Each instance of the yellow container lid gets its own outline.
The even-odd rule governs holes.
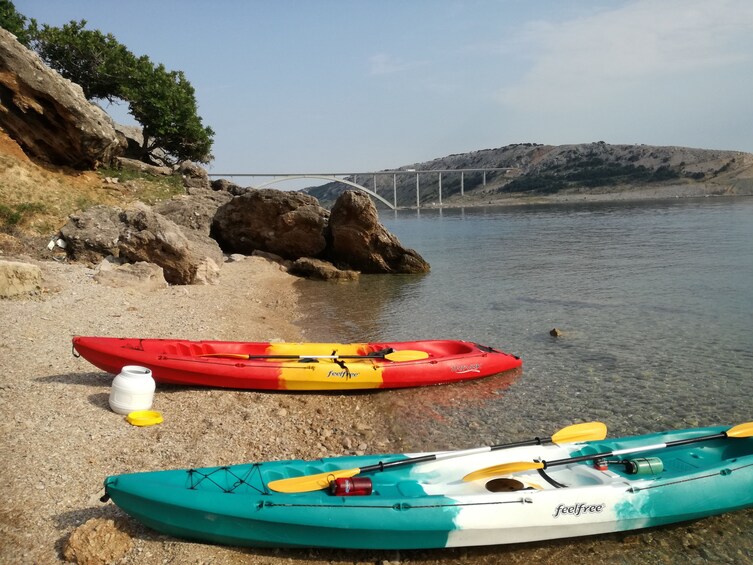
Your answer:
[[[126,417],[126,421],[135,426],[139,426],[141,427],[155,425],[163,422],[163,415],[158,411],[148,410],[131,411]]]

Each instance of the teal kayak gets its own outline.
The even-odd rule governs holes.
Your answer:
[[[498,446],[455,452],[332,457],[309,461],[293,460],[116,475],[105,478],[105,496],[135,519],[158,532],[181,538],[225,545],[267,547],[318,547],[380,549],[435,548],[516,543],[638,529],[704,517],[753,506],[753,423],[729,427],[708,427],[621,438],[556,444],[543,442],[502,449]]]

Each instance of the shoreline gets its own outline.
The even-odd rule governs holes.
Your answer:
[[[525,193],[500,194],[495,192],[480,192],[470,193],[463,196],[455,195],[443,200],[441,206],[437,201],[418,206],[399,207],[400,210],[432,210],[506,206],[530,206],[560,204],[664,201],[724,197],[740,197],[753,196],[753,191],[736,190],[728,186],[697,184],[679,184],[677,185],[661,185],[636,188],[619,187],[606,191],[585,191],[581,189],[564,190],[550,195],[533,195]]]

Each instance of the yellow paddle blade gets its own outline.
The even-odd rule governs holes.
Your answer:
[[[249,354],[243,354],[221,353],[215,353],[213,354],[202,354],[198,356],[203,357],[217,357],[230,358],[245,359],[249,359]]]
[[[593,421],[569,426],[552,435],[551,441],[556,444],[581,442],[582,441],[595,441],[605,439],[607,434],[607,427],[604,423]]]
[[[726,432],[727,437],[741,438],[753,436],[753,422],[748,422],[735,426]]]
[[[540,462],[512,462],[488,467],[472,472],[463,477],[464,481],[468,482],[480,479],[484,479],[496,476],[511,474],[516,472],[540,469],[544,469],[544,463]]]
[[[394,351],[384,356],[386,360],[398,362],[403,361],[413,361],[425,359],[429,357],[428,353],[424,351],[414,350],[402,350],[398,351]]]
[[[324,489],[328,487],[331,481],[337,478],[348,478],[360,473],[360,468],[349,469],[332,471],[317,474],[272,481],[267,485],[269,489],[283,493],[296,493],[307,492]]]

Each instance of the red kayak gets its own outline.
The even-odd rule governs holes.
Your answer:
[[[520,367],[522,362],[519,357],[485,346],[466,341],[446,340],[339,344],[335,343],[274,343],[95,337],[73,337],[73,349],[92,364],[109,373],[118,374],[125,365],[135,365],[150,368],[155,381],[175,384],[261,390],[344,390],[412,387],[447,383],[485,377]]]

